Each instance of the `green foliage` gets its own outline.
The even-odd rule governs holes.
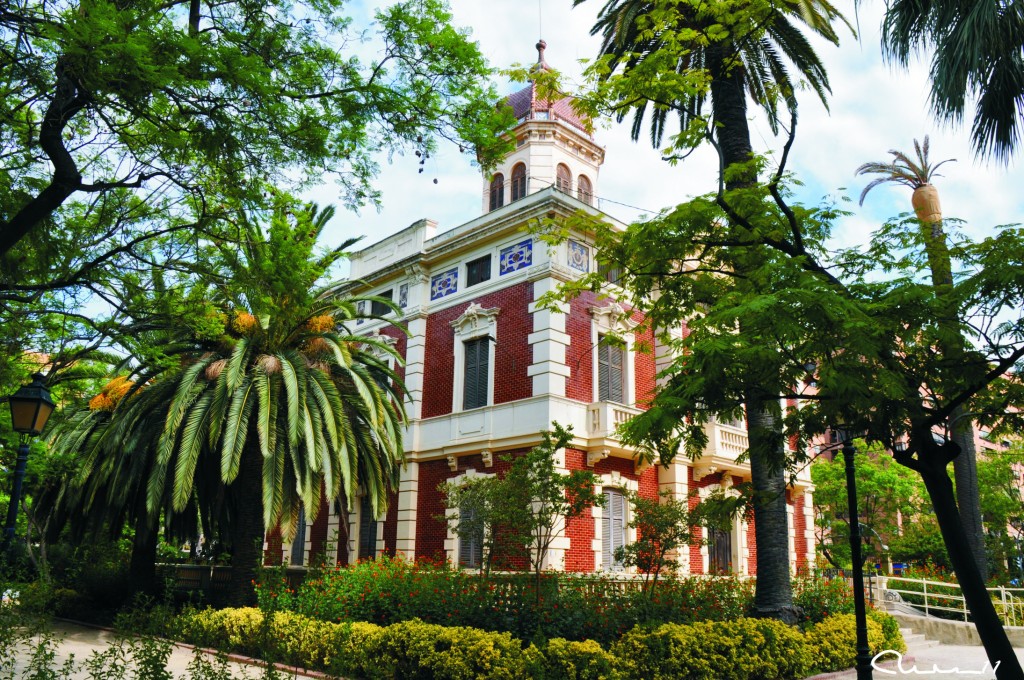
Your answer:
[[[882,649],[895,651],[902,654],[906,652],[907,648],[900,629],[900,623],[894,617],[883,611],[871,608],[866,612],[869,619],[873,620],[879,624],[881,628],[883,638]]]
[[[292,589],[280,580],[264,580],[257,585],[257,595],[263,609],[292,612],[327,621],[365,621],[386,625],[417,618],[429,623],[469,626],[491,631],[508,632],[522,639],[530,639],[538,631],[549,637],[576,640],[593,639],[606,644],[637,624],[729,619],[745,615],[751,604],[753,581],[724,578],[671,578],[659,580],[650,591],[623,587],[620,582],[601,576],[545,574],[538,597],[535,578],[524,574],[493,576],[487,580],[448,565],[421,561],[413,563],[387,556],[348,567],[329,568]],[[816,612],[831,606],[821,603]]]
[[[920,477],[911,470],[898,464],[876,445],[854,456],[855,474],[858,496],[858,520],[882,536],[889,546],[892,559],[901,562],[913,558],[896,549],[898,538],[919,521],[934,523],[926,491]],[[845,474],[845,462],[841,454],[831,460],[819,459],[811,466],[811,478],[815,486],[814,499],[816,511],[815,523],[821,546],[827,559],[838,568],[850,567],[849,520]],[[884,552],[873,532],[861,530],[870,541],[870,548],[864,551],[865,560],[872,555],[881,558]]]
[[[672,576],[678,567],[678,561],[666,561],[666,555],[671,552],[688,549],[692,539],[694,522],[690,515],[688,499],[678,500],[668,491],[664,491],[655,499],[648,499],[635,492],[630,492],[627,497],[632,506],[629,527],[637,530],[637,540],[616,550],[615,559],[628,567],[635,567],[643,575],[646,586],[651,596],[658,577],[663,573]]]
[[[542,677],[551,679],[580,680],[614,680],[621,677],[616,668],[616,658],[593,640],[577,641],[570,641],[560,638],[555,638],[548,641],[543,653],[546,660]]]
[[[826,672],[842,670],[852,667],[856,659],[856,626],[854,614],[838,614],[812,626],[805,633],[807,644],[811,657],[811,667],[817,672]],[[867,620],[868,646],[872,655],[886,649],[887,639],[883,631],[883,625],[871,616]]]
[[[793,592],[794,604],[802,609],[804,620],[813,623],[818,623],[835,614],[844,613],[854,613],[853,591],[844,579],[837,578],[829,579],[813,577],[799,577],[793,580]]]
[[[538,598],[541,590],[540,581],[550,547],[557,536],[556,529],[562,522],[569,523],[592,507],[603,505],[604,497],[594,492],[597,479],[593,472],[586,470],[575,470],[565,473],[557,470],[555,459],[558,450],[563,449],[572,442],[572,427],[564,428],[556,422],[553,431],[542,431],[542,443],[523,455],[503,457],[511,465],[503,477],[483,480],[470,480],[458,484],[444,483],[440,488],[449,509],[456,510],[466,503],[469,519],[465,521],[458,512],[444,518],[462,537],[485,535],[486,551],[481,569],[487,569],[499,548],[503,557],[526,559],[535,573]]]
[[[740,680],[760,678],[792,679],[805,677],[811,666],[811,653],[800,633],[780,622],[766,619],[740,619],[726,622],[700,622],[688,625],[666,624],[653,629],[637,628],[624,635],[610,650],[619,659],[620,667],[627,677],[658,679],[716,680],[726,678]]]

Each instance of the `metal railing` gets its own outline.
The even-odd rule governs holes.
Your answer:
[[[884,600],[888,602],[898,602],[909,605],[923,611],[926,615],[949,619],[953,618],[970,621],[970,611],[960,588],[959,584],[901,577],[884,577],[881,584]],[[1024,588],[1015,588],[998,586],[987,588],[997,612],[1005,626],[1024,626]]]

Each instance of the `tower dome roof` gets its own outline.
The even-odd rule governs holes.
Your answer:
[[[590,126],[586,120],[575,112],[572,106],[573,97],[566,97],[552,101],[539,98],[535,82],[530,82],[526,87],[508,96],[507,102],[513,109],[516,119],[521,122],[540,119],[555,120],[560,120],[590,136]],[[547,71],[551,70],[544,58],[544,51],[548,44],[541,38],[536,45],[538,52],[538,59],[532,70],[537,71]]]

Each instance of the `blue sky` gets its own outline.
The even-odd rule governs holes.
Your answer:
[[[935,183],[941,192],[945,216],[964,219],[963,230],[975,237],[990,233],[995,225],[1013,223],[1024,215],[1020,162],[1007,166],[975,160],[970,152],[967,125],[951,127],[939,125],[928,112],[927,64],[922,62],[907,71],[888,66],[881,58],[878,33],[883,3],[879,0],[863,0],[856,16],[852,2],[839,2],[839,8],[859,27],[859,39],[844,31],[840,48],[821,41],[816,45],[829,70],[832,92],[828,112],[811,91],[801,97],[800,118],[790,166],[804,183],[798,199],[813,204],[825,196],[845,194],[856,200],[868,180],[854,176],[854,170],[865,161],[886,160],[891,147],[912,152],[912,139],[930,135],[933,160],[959,159],[943,167]],[[483,186],[479,170],[455,147],[443,147],[428,160],[422,175],[415,156],[381,159],[382,211],[366,208],[358,214],[340,210],[327,236],[331,242],[350,236],[365,235],[367,245],[425,217],[437,220],[442,231],[479,216]],[[594,57],[598,43],[588,32],[604,0],[591,0],[573,10],[571,0],[538,0],[509,0],[450,0],[457,25],[470,27],[484,54],[498,68],[531,63],[537,58],[534,45],[540,36],[548,43],[546,60],[572,80],[582,71],[578,60]],[[714,189],[716,162],[709,148],[701,150],[674,168],[665,163],[646,141],[631,143],[626,125],[607,124],[596,131],[595,139],[606,148],[606,158],[595,193],[611,202],[602,205],[614,217],[629,221],[644,213],[616,204],[626,204],[654,212]],[[848,204],[855,214],[839,223],[835,239],[840,246],[861,242],[885,219],[910,210],[910,190],[893,186],[874,189],[862,209],[854,202]],[[753,144],[761,151],[779,150],[784,140],[773,137],[765,120],[752,117]],[[322,203],[339,202],[329,184],[311,194]],[[348,7],[359,23],[373,3],[359,2]],[[522,87],[499,82],[503,90]]]

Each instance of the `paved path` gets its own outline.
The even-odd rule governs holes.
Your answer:
[[[84,680],[90,677],[84,662],[96,653],[106,653],[117,641],[117,636],[112,631],[94,628],[63,621],[53,621],[49,627],[57,643],[53,648],[55,656],[51,667],[60,668],[73,654],[75,671],[68,677],[77,680]],[[190,667],[196,655],[195,650],[183,645],[174,645],[166,668],[176,680],[186,680],[193,677]],[[234,679],[250,678],[254,680],[265,676],[264,668],[237,662],[227,662],[226,668]],[[16,672],[13,677],[20,678],[30,675],[29,666],[33,651],[23,644],[16,656]],[[217,665],[218,661],[213,655],[200,653],[204,662]],[[282,672],[278,678],[292,678],[296,675]],[[42,639],[35,637],[33,647]],[[118,674],[110,674],[114,679]]]
[[[995,675],[981,646],[952,645],[941,644],[935,641],[925,640],[924,636],[912,634],[908,629],[902,629],[907,643],[908,650],[901,661],[897,660],[902,665],[885,664],[884,669],[872,672],[875,680],[920,678],[924,680],[993,680]],[[815,680],[856,680],[856,672],[851,670],[838,673],[815,676]],[[1024,665],[1024,650],[1016,650],[1018,657]]]

